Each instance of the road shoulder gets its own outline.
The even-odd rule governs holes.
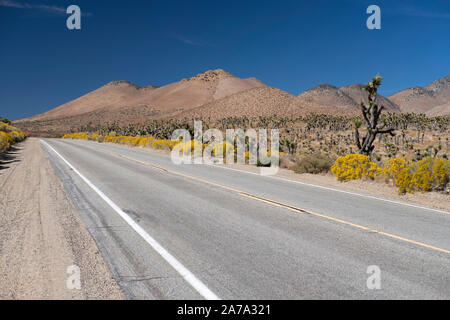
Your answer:
[[[10,155],[11,160],[0,169],[0,268],[2,279],[0,283],[0,299],[123,299],[124,296],[102,257],[99,249],[81,220],[75,208],[67,197],[62,183],[55,174],[38,141],[34,139],[29,139],[18,146]],[[67,281],[72,274],[67,273],[70,266],[78,266],[80,270],[81,289],[68,289]]]

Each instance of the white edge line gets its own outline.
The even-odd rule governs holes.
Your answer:
[[[426,210],[429,210],[450,215],[450,212],[433,208],[421,206],[393,200],[386,199],[368,195],[347,191],[337,189],[308,183],[288,179],[274,176],[263,176],[265,177],[285,181],[318,188],[338,192],[369,198],[373,199],[392,203],[400,205],[408,206]],[[253,172],[232,168],[227,167],[213,164],[207,164],[207,165],[215,167],[234,171],[241,172],[254,175],[261,176],[260,174]]]
[[[109,198],[75,168],[51,146],[47,142],[40,140],[43,143],[48,147],[66,163],[74,172],[80,176],[83,181],[87,184],[113,209],[157,252],[167,262],[203,297],[208,300],[220,300],[220,298],[215,294],[193,274],[185,267],[173,256],[153,238],[126,213],[122,210]]]

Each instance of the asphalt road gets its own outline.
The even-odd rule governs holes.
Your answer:
[[[442,211],[406,205],[374,198],[206,165],[174,165],[167,155],[118,145],[72,140],[45,139],[41,144],[87,227],[96,241],[113,274],[129,299],[200,299],[205,298],[238,299],[450,299],[450,213]],[[380,282],[380,289],[367,285],[368,279],[377,276],[367,272],[379,268]]]

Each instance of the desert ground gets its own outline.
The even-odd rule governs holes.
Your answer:
[[[63,186],[43,152],[37,140],[29,139],[13,147],[2,155],[0,177],[1,194],[0,205],[0,241],[1,245],[0,258],[0,271],[2,275],[0,283],[0,299],[123,299],[123,293],[103,259],[99,249],[73,205],[67,196]],[[81,289],[68,289],[66,282],[70,275],[66,269],[73,265],[81,266]]]

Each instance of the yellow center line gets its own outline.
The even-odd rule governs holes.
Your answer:
[[[329,216],[309,210],[303,209],[282,203],[269,199],[257,196],[241,190],[231,187],[193,176],[176,171],[171,170],[140,160],[114,152],[103,151],[114,156],[123,158],[132,161],[172,174],[180,176],[231,191],[239,194],[243,196],[275,206],[287,209],[297,213],[308,214],[335,222],[346,225],[366,231],[375,233],[394,239],[402,241],[444,253],[450,254],[450,250],[441,248],[417,241],[409,239],[389,233],[378,230],[340,219]],[[97,151],[99,150],[89,147],[87,147]]]

